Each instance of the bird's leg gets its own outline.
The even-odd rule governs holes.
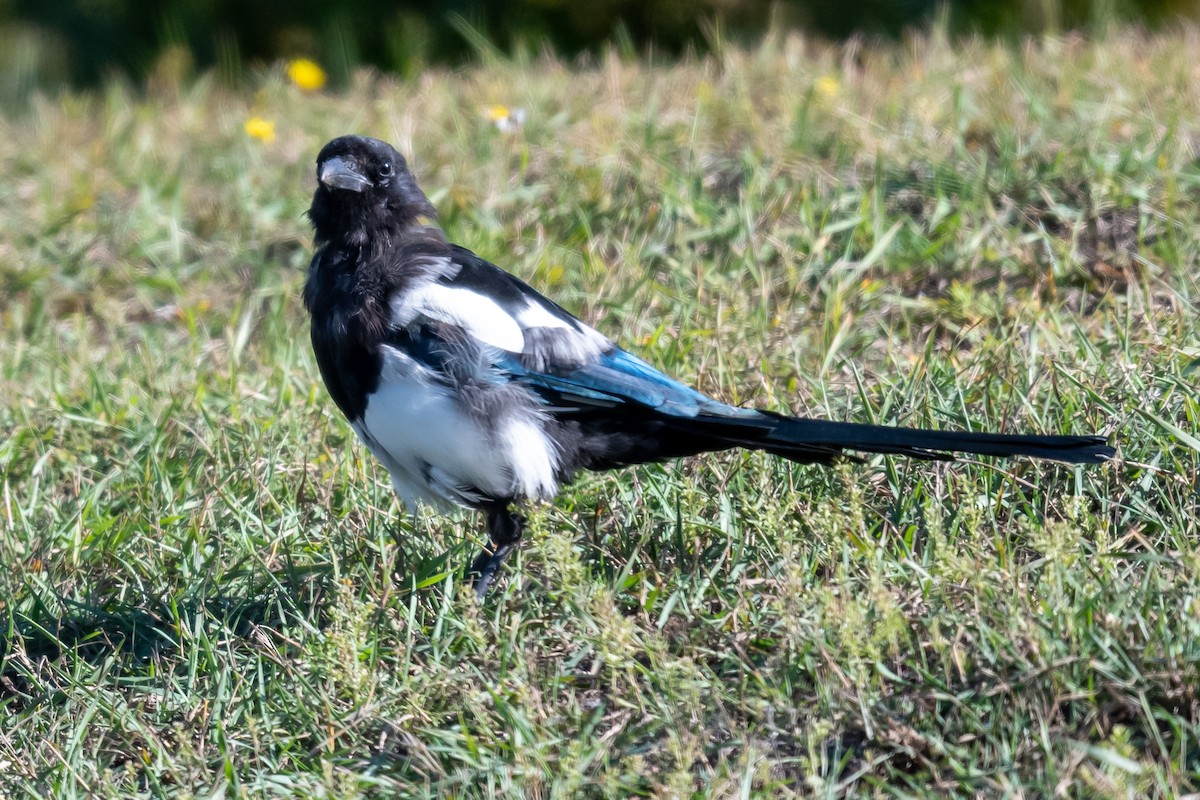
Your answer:
[[[488,507],[487,527],[489,536],[489,544],[474,560],[468,572],[468,579],[473,582],[477,599],[483,599],[493,581],[499,568],[521,539],[526,521],[524,517],[510,510],[507,504],[495,504]]]

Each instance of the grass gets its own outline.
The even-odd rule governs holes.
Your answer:
[[[900,46],[828,48],[791,35],[681,63],[504,61],[401,81],[362,73],[345,93],[305,94],[270,72],[241,94],[203,80],[44,99],[0,117],[0,472],[0,795],[7,797],[225,796],[842,796],[1173,797],[1200,790],[1200,483],[1200,154],[1200,34],[1112,31],[1099,41],[1049,37],[1018,48],[925,35]],[[409,153],[452,238],[503,265],[655,363],[727,401],[839,418],[946,427],[1109,433],[1121,451],[1114,465],[1086,468],[1013,460],[924,465],[882,458],[825,471],[740,452],[584,478],[533,514],[534,534],[482,606],[455,579],[484,534],[479,518],[406,514],[319,384],[298,296],[310,252],[306,210],[319,145],[349,130],[385,137]],[[482,112],[496,102],[526,109],[521,130],[500,133]],[[242,131],[252,115],[274,122],[276,139],[261,142]]]

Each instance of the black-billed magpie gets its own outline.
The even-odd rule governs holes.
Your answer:
[[[547,500],[580,469],[602,470],[736,447],[759,449],[797,462],[829,464],[845,450],[903,455],[925,460],[949,460],[953,451],[994,456],[1022,455],[1078,463],[1099,463],[1115,455],[1102,436],[1015,435],[911,429],[800,418],[726,405],[674,380],[611,341],[515,277],[447,239],[432,221],[437,211],[420,189],[401,154],[384,141],[349,135],[329,142],[317,156],[317,186],[309,212],[317,245],[304,290],[318,366],[331,396],[369,449],[389,470],[396,493],[411,508],[418,500],[439,506],[459,505],[486,511],[489,543],[469,569],[481,598],[522,534],[524,520],[511,506],[527,500]]]

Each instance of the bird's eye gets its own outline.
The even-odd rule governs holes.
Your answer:
[[[379,167],[378,171],[380,176],[385,177],[390,176],[393,170],[392,166],[390,162],[384,161]]]

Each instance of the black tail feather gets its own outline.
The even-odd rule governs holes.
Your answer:
[[[783,457],[804,462],[827,460],[843,450],[873,453],[898,454],[925,460],[951,460],[954,452],[990,456],[1022,456],[1085,464],[1100,463],[1113,458],[1115,451],[1102,436],[1033,435],[915,429],[864,424],[828,421],[771,415],[777,421],[771,432],[759,442],[758,447]]]
[[[664,414],[648,418],[643,414],[627,418],[625,428],[614,431],[611,415],[599,417],[600,425],[585,417],[573,440],[563,439],[559,444],[574,454],[574,469],[582,465],[592,469],[607,469],[738,447],[761,450],[798,463],[830,464],[840,459],[861,460],[853,453],[877,453],[899,455],[926,461],[951,461],[959,453],[998,457],[1021,456],[1083,464],[1102,463],[1116,455],[1104,436],[1034,435],[919,429],[790,417],[765,411],[749,412],[731,409],[731,414],[707,414],[685,417]]]

